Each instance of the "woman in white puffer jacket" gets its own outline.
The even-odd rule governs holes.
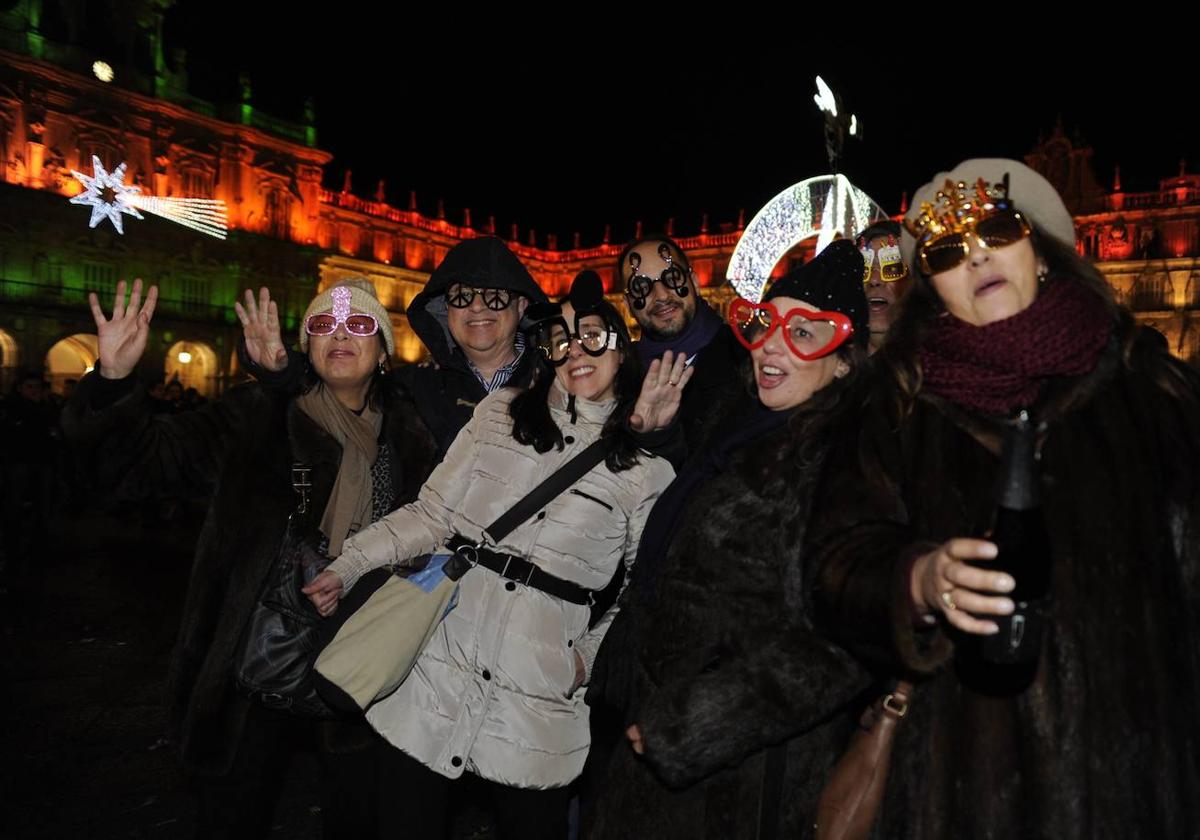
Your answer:
[[[607,458],[490,550],[526,559],[551,576],[591,591],[603,590],[622,564],[631,567],[646,516],[674,473],[666,461],[638,451],[625,429],[638,397],[640,369],[622,318],[604,299],[598,278],[580,276],[573,285],[571,300],[543,314],[534,338],[540,352],[539,369],[530,390],[502,389],[484,399],[414,501],[349,539],[338,559],[312,585],[314,603],[326,613],[364,572],[435,551],[456,535],[478,542],[485,528],[569,460],[602,436],[612,441]],[[581,690],[616,606],[589,627],[591,609],[478,566],[462,577],[457,605],[445,618],[400,689],[368,710],[368,721],[395,749],[384,749],[381,827],[386,837],[442,837],[451,782],[468,772],[491,783],[503,837],[562,839],[566,832],[567,785],[581,773],[589,746],[588,710]],[[638,413],[672,413],[689,374],[681,364],[655,366],[646,377]]]

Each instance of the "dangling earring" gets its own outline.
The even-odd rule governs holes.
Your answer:
[[[1038,270],[1037,275],[1037,279],[1039,284],[1044,284],[1049,274],[1049,270],[1045,265],[1041,265]]]
[[[388,372],[384,362],[380,361],[378,365],[377,371],[380,376],[384,375]]]

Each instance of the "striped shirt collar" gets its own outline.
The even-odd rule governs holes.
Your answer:
[[[490,393],[506,385],[513,375],[523,356],[526,349],[526,340],[524,334],[519,330],[515,333],[514,342],[515,357],[511,362],[497,369],[493,374],[490,380],[485,379],[481,373],[468,358],[468,364],[472,372],[484,387],[486,392]]]

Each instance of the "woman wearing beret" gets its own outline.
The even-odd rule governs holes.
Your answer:
[[[858,426],[836,446],[811,528],[818,569],[817,600],[825,627],[879,674],[917,680],[908,715],[900,724],[878,832],[886,837],[1190,837],[1200,822],[1200,631],[1200,377],[1168,354],[1117,305],[1102,275],[1074,251],[1074,222],[1047,180],[1015,160],[970,160],[934,178],[915,196],[902,245],[916,278],[879,359],[880,381]],[[1048,612],[1031,668],[1015,682],[978,657],[979,640],[997,634],[1014,609],[1015,576],[988,566],[998,550],[989,540],[1004,442],[1021,414],[1033,421],[1037,492],[1048,537],[1050,559],[1028,576],[1049,575]]]
[[[845,651],[813,632],[805,593],[808,575],[803,547],[809,511],[831,433],[859,408],[859,386],[867,366],[868,314],[863,288],[863,258],[851,241],[836,241],[811,261],[773,284],[762,303],[736,300],[729,315],[736,335],[750,350],[751,370],[711,411],[707,431],[650,515],[639,549],[639,566],[597,663],[598,695],[624,712],[629,747],[617,749],[596,794],[591,838],[720,838],[795,837],[811,830],[818,793],[848,734],[849,716],[840,714],[869,687],[869,677]]]

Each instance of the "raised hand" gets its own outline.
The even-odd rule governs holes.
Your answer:
[[[271,300],[269,290],[265,286],[260,289],[257,304],[250,289],[244,291],[245,306],[235,301],[234,308],[242,325],[247,353],[250,359],[262,368],[272,371],[279,371],[287,366],[288,358],[287,351],[282,339],[277,307],[275,301]]]
[[[129,375],[135,368],[145,349],[149,333],[149,324],[156,305],[158,294],[157,286],[151,285],[142,304],[141,298],[142,292],[142,281],[135,278],[127,307],[125,303],[126,282],[122,281],[117,282],[111,319],[106,319],[95,293],[89,293],[88,299],[97,329],[100,372],[103,377],[111,379],[122,379]]]
[[[652,361],[646,374],[639,396],[629,420],[630,427],[636,432],[648,432],[666,427],[673,421],[678,410],[683,390],[694,373],[695,368],[687,364],[685,354],[667,350],[661,359]]]

